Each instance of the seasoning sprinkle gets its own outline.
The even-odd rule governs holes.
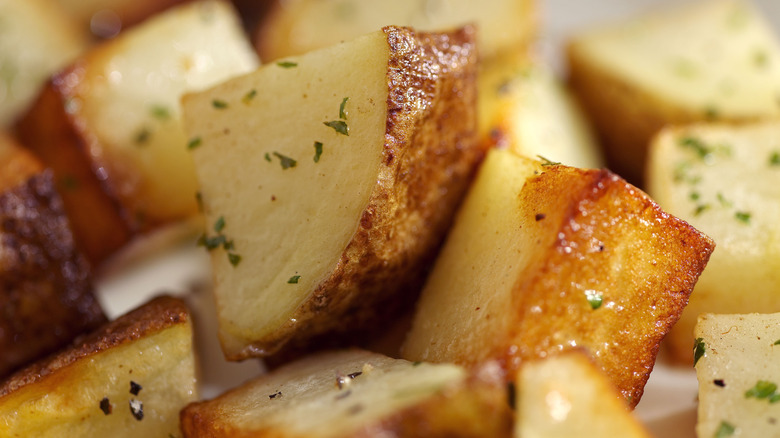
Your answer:
[[[276,399],[277,397],[281,398],[282,394],[282,392],[281,391],[277,391],[276,393],[268,395],[269,399]]]
[[[341,120],[337,120],[335,121],[323,122],[326,126],[330,127],[340,134],[347,136],[349,135],[349,129],[347,123]]]
[[[733,425],[725,421],[721,421],[719,426],[715,433],[714,438],[725,438],[729,437],[733,435],[736,429]]]
[[[150,108],[150,112],[151,116],[159,120],[167,120],[171,118],[170,112],[168,108],[162,105],[155,105]]]
[[[217,99],[213,99],[212,102],[212,106],[217,109],[224,109],[228,108],[228,103],[223,100]]]
[[[347,116],[345,110],[345,106],[349,99],[349,97],[344,97],[340,105],[339,110],[339,118],[344,119],[342,120],[347,120]]]
[[[108,397],[105,397],[100,401],[99,406],[102,412],[106,415],[108,415],[112,413],[112,406],[109,401]]]
[[[694,345],[694,361],[693,365],[695,367],[698,361],[705,355],[706,351],[706,347],[703,338],[696,338]]]
[[[595,310],[601,307],[603,302],[603,293],[593,290],[586,290],[585,293],[586,298],[592,309]]]
[[[141,385],[133,381],[130,381],[130,393],[137,396],[139,393],[143,388]]]
[[[735,212],[735,218],[741,222],[748,224],[750,223],[751,215],[752,214],[748,212],[739,211]]]
[[[280,159],[280,163],[283,170],[290,168],[296,167],[297,163],[297,161],[287,156],[283,155],[278,152],[273,152],[273,155],[279,158]]]
[[[253,89],[248,92],[242,97],[242,103],[247,104],[247,105],[255,98],[257,94],[257,89]]]
[[[283,68],[292,68],[297,67],[298,64],[294,62],[286,61],[279,61],[281,62],[277,62],[276,65]]]
[[[287,282],[289,284],[297,284],[299,281],[301,277],[300,275],[295,275],[291,277],[290,277]]]
[[[239,255],[234,253],[228,253],[227,257],[231,265],[235,267],[239,264],[242,259],[243,258]]]
[[[215,222],[213,228],[215,232],[220,233],[224,228],[226,224],[224,217],[225,216],[220,216]]]
[[[772,166],[780,166],[780,151],[773,151],[769,159],[769,164]]]
[[[562,163],[552,161],[545,157],[540,155],[536,155],[542,162],[542,166],[545,167],[557,165],[559,165]]]
[[[313,160],[315,163],[319,162],[321,156],[323,151],[323,143],[319,142],[320,141],[316,141],[314,142],[315,154]]]
[[[192,150],[196,148],[201,145],[202,141],[201,137],[195,137],[191,139],[190,139],[187,145],[187,150]]]
[[[136,420],[141,421],[144,416],[143,407],[143,403],[136,399],[132,399],[129,401],[129,405],[131,413]]]

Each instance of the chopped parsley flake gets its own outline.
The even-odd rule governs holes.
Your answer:
[[[603,302],[603,293],[593,290],[586,290],[585,293],[586,298],[592,309],[597,309],[602,306]]]
[[[264,157],[266,161],[271,162],[272,162],[272,159],[269,153],[265,153]]]
[[[748,212],[739,211],[735,212],[735,218],[741,222],[748,224],[750,223],[751,215],[752,214]]]
[[[224,228],[226,224],[225,221],[224,216],[220,216],[215,222],[214,226],[213,228],[215,232],[220,233]]]
[[[319,142],[320,141],[315,141],[314,144],[315,154],[313,160],[315,163],[319,162],[321,156],[323,151],[323,143]]]
[[[714,435],[714,438],[725,438],[729,437],[733,435],[736,429],[733,425],[725,421],[721,421],[719,426]]]
[[[255,98],[257,94],[257,89],[253,89],[248,92],[242,97],[242,103],[247,104],[247,105]]]
[[[233,253],[228,253],[228,259],[231,265],[235,267],[239,264],[242,258],[240,255]]]
[[[291,158],[281,154],[278,152],[273,152],[273,155],[279,158],[280,160],[281,166],[283,170],[290,168],[296,167],[297,163],[297,161]]]
[[[192,150],[196,148],[201,145],[202,141],[201,137],[195,137],[191,139],[190,139],[186,147],[190,150]]]
[[[112,413],[112,406],[110,403],[109,398],[105,397],[100,401],[99,406],[102,412],[106,415],[108,415]]]
[[[161,105],[155,105],[150,108],[150,114],[155,118],[159,120],[167,120],[171,118],[170,110],[166,107]]]
[[[699,206],[698,204],[694,212],[694,215],[697,216],[709,209],[711,206],[708,204],[700,204]]]
[[[134,138],[135,143],[139,145],[142,145],[148,142],[148,141],[151,136],[151,131],[146,127],[142,127],[136,134]]]
[[[769,159],[769,164],[772,166],[780,166],[780,151],[773,151]]]
[[[684,137],[680,139],[679,144],[684,147],[688,148],[695,152],[699,157],[704,160],[709,158],[713,152],[712,149],[705,144],[700,139],[693,137]]]
[[[552,161],[543,156],[539,155],[536,156],[542,161],[542,166],[546,167],[549,166],[559,165],[562,163]]]
[[[197,244],[200,246],[204,246],[207,250],[212,250],[217,248],[227,243],[227,239],[225,235],[220,235],[212,237],[209,237],[204,234],[199,237]]]
[[[276,393],[268,395],[269,399],[274,399],[282,396],[282,392],[281,391],[277,391]]]
[[[689,196],[689,198],[693,201],[698,201],[700,198],[700,194],[697,192],[691,192]]]
[[[763,380],[759,380],[754,386],[744,393],[745,398],[755,398],[760,400],[765,399],[769,401],[769,403],[775,403],[780,401],[780,396],[777,392],[778,387],[775,383]]]
[[[733,205],[732,202],[725,198],[725,197],[722,192],[718,192],[716,196],[721,205],[725,207],[730,207]]]
[[[339,118],[344,119],[342,120],[347,120],[347,116],[345,110],[345,106],[349,99],[349,97],[344,97],[340,105],[339,110]]]
[[[213,99],[212,102],[212,106],[217,109],[224,109],[228,108],[228,103],[222,100],[217,99]]]
[[[220,216],[215,222],[213,228],[217,235],[212,237],[207,236],[205,233],[201,235],[197,242],[198,246],[203,246],[210,251],[219,248],[220,246],[226,251],[228,251],[227,256],[228,260],[233,267],[237,266],[241,260],[241,256],[230,251],[234,250],[235,246],[233,240],[229,240],[222,232],[226,226],[226,222],[224,216]]]
[[[284,68],[293,68],[298,66],[298,64],[294,62],[286,61],[281,61],[276,63],[277,65],[278,66]]]
[[[130,393],[137,396],[139,393],[143,388],[141,385],[133,381],[130,381]]]
[[[300,275],[295,275],[291,277],[290,277],[287,282],[289,284],[298,284],[299,281],[301,277]]]
[[[340,134],[348,136],[350,134],[348,133],[349,129],[347,123],[341,120],[334,120],[336,121],[323,122],[326,126],[330,127]]]
[[[776,340],[773,345],[780,345],[780,339],[778,340]]]
[[[715,120],[719,118],[719,114],[718,109],[712,106],[710,106],[706,108],[704,114],[706,119],[709,120]]]
[[[706,351],[706,347],[703,338],[696,338],[694,345],[694,361],[693,365],[695,367],[699,360],[705,355]]]
[[[140,421],[144,418],[143,405],[141,401],[134,399],[130,399],[129,404],[130,410],[133,416],[136,420]]]

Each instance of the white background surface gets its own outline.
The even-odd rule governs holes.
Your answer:
[[[186,245],[105,277],[98,283],[98,292],[105,309],[112,318],[146,301],[149,297],[163,292],[184,295],[195,285],[208,283],[211,279],[206,250]],[[661,358],[652,375],[636,413],[656,437],[695,437],[694,431],[697,386],[693,369],[671,367]],[[561,46],[568,36],[582,29],[617,20],[648,10],[682,3],[681,1],[667,0],[622,1],[615,0],[580,1],[574,0],[540,0],[543,10],[543,36],[540,47],[545,56],[561,74],[565,74]],[[220,352],[216,336],[212,299],[208,292],[188,293],[187,299],[193,311],[197,334],[199,355],[205,359],[201,369],[204,386],[203,396],[212,397],[222,390],[236,385],[260,373],[262,367],[255,361],[236,364],[225,362]],[[780,0],[758,0],[754,3],[759,6],[776,29],[780,29]]]

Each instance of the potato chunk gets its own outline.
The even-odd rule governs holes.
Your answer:
[[[780,217],[780,121],[738,126],[723,124],[702,124],[663,130],[651,143],[648,177],[648,192],[666,210],[688,221],[714,239],[719,246],[698,283],[687,308],[668,338],[675,357],[679,360],[692,363],[693,330],[698,315],[702,313],[727,313],[780,312],[777,292],[780,288],[780,229],[777,224]]]
[[[0,136],[0,378],[29,362],[51,353],[67,344],[76,336],[93,329],[105,322],[105,316],[93,293],[89,266],[83,256],[75,249],[67,218],[64,213],[61,199],[55,190],[51,172],[42,170],[42,165],[27,152],[14,144],[6,137]]]
[[[591,127],[581,110],[550,69],[538,60],[520,57],[514,52],[481,63],[479,78],[479,121],[480,137],[491,145],[514,148],[519,154],[531,157],[539,155],[551,160],[576,167],[599,168],[603,166],[603,158]]]
[[[33,102],[40,89],[46,82],[50,75],[70,62],[87,47],[87,34],[80,29],[63,12],[62,8],[56,2],[44,0],[5,0],[0,3],[0,129],[10,126],[18,116],[22,115]]]
[[[0,385],[0,435],[9,437],[26,436],[64,437],[99,436],[126,437],[152,436],[156,437],[179,436],[178,413],[186,404],[196,399],[191,323],[186,309],[180,300],[161,296],[93,332],[56,355],[27,367]]]
[[[697,435],[701,437],[730,436],[772,436],[777,434],[777,423],[780,416],[780,394],[777,386],[780,382],[780,370],[777,366],[780,355],[780,314],[704,314],[699,317],[695,330],[696,371],[699,383],[699,399]]]
[[[519,370],[516,385],[517,415],[515,425],[515,438],[621,437],[628,438],[650,438],[650,434],[630,412],[625,402],[607,377],[583,350],[571,350],[564,353],[523,363]]]
[[[587,348],[632,406],[638,402],[657,355],[659,342],[678,318],[714,246],[711,240],[683,221],[665,213],[643,193],[607,170],[585,170],[556,165],[547,165],[518,156],[507,150],[491,150],[458,215],[423,291],[410,332],[402,350],[405,359],[471,364],[496,357],[512,371],[523,360],[543,356],[578,345]]]
[[[185,129],[199,146],[193,150],[205,211],[210,227],[202,242],[211,248],[222,346],[228,359],[240,359],[255,355],[266,356],[285,348],[303,348],[319,335],[318,345],[356,341],[362,330],[378,328],[400,308],[407,307],[418,291],[425,271],[450,222],[452,213],[483,154],[476,141],[475,89],[476,59],[472,29],[467,28],[449,33],[419,33],[406,28],[389,27],[349,42],[270,65],[204,92],[184,97]]]
[[[757,11],[746,1],[719,0],[699,2],[594,29],[577,36],[572,40],[568,53],[571,83],[603,138],[610,168],[636,184],[642,181],[648,143],[653,135],[665,125],[709,120],[746,121],[780,115],[777,97],[780,93],[780,45],[772,30]]]
[[[192,403],[182,411],[181,420],[184,437],[289,437],[332,438],[393,436],[398,437],[424,436],[429,437],[509,437],[511,429],[511,415],[502,374],[498,366],[489,366],[472,375],[456,365],[413,363],[363,351],[355,350],[320,354],[297,361],[247,383],[212,400]]]
[[[259,25],[255,41],[261,58],[267,61],[301,54],[345,41],[390,25],[407,26],[426,31],[440,31],[474,23],[479,30],[479,50],[481,56],[490,57],[504,51],[514,51],[530,43],[535,36],[537,28],[536,0],[491,0],[478,3],[467,0],[428,1],[424,0],[397,0],[390,2],[379,0],[275,0]]]
[[[197,181],[180,121],[179,98],[186,91],[201,89],[257,67],[257,60],[244,34],[237,16],[227,3],[206,1],[188,4],[172,9],[149,20],[116,38],[105,42],[82,56],[73,64],[53,77],[32,109],[19,124],[20,141],[32,150],[54,171],[78,242],[92,263],[99,263],[127,242],[133,235],[197,214]]]

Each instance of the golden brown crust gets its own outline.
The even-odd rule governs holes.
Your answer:
[[[24,386],[35,383],[58,370],[63,369],[81,359],[139,339],[173,326],[189,322],[189,314],[185,304],[182,300],[168,296],[161,296],[105,325],[93,332],[74,341],[70,347],[53,356],[35,363],[13,375],[0,385],[0,398]]]
[[[95,328],[105,322],[105,316],[93,293],[90,270],[86,260],[74,247],[73,240],[60,198],[54,189],[53,177],[49,170],[32,177],[25,182],[0,193],[0,352],[0,378],[19,366],[46,355],[65,345],[78,335]]]
[[[685,222],[662,211],[659,206],[642,192],[607,170],[578,170],[572,181],[581,181],[579,188],[572,188],[572,192],[587,193],[578,202],[574,202],[559,224],[549,224],[558,230],[552,247],[521,276],[514,294],[518,319],[506,350],[500,353],[513,370],[522,359],[544,356],[575,345],[586,346],[632,406],[640,400],[644,386],[655,362],[660,342],[679,317],[714,248],[712,240]],[[522,192],[530,198],[561,195],[549,192],[560,188],[555,173],[568,180],[564,173],[574,171],[555,165],[546,171],[548,178],[532,178]],[[599,308],[592,308],[585,297],[588,290],[602,293],[603,300]],[[550,291],[561,291],[552,297]]]
[[[386,27],[385,31],[391,51],[387,80],[389,91],[384,153],[377,182],[356,232],[343,253],[334,272],[318,286],[312,295],[279,332],[276,343],[282,350],[272,362],[283,362],[300,355],[315,344],[320,348],[361,344],[371,333],[368,329],[380,330],[384,323],[411,306],[418,294],[426,273],[451,222],[454,212],[486,151],[476,140],[476,80],[477,57],[473,29],[469,27],[448,33],[426,33],[398,27]],[[258,348],[251,346],[244,350],[245,357]],[[273,351],[264,340],[262,351]]]
[[[4,191],[16,185],[26,181],[35,174],[40,173],[43,169],[43,165],[29,152],[21,147],[10,137],[0,131],[0,191]]]
[[[66,108],[73,97],[72,83],[81,81],[80,75],[83,69],[77,64],[54,76],[45,87],[30,111],[21,119],[16,128],[21,142],[40,158],[47,167],[53,170],[58,190],[62,197],[66,212],[70,220],[76,242],[91,263],[97,265],[127,243],[136,230],[128,221],[117,199],[111,193],[110,187],[98,179],[87,149],[88,139],[79,127],[84,124]]]

